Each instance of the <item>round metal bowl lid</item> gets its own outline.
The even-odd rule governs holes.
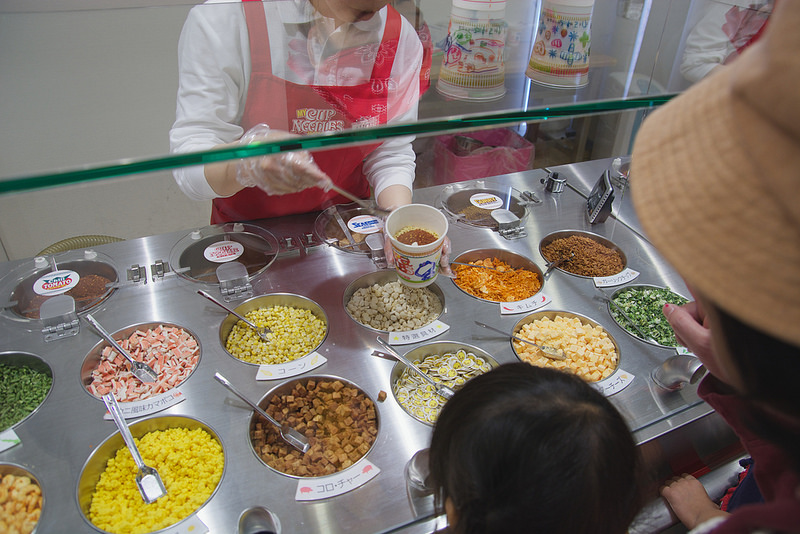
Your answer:
[[[524,217],[526,213],[525,205],[519,193],[512,188],[498,189],[483,187],[476,184],[452,184],[444,188],[440,198],[442,207],[453,217],[471,226],[497,228],[498,224],[491,216],[492,211],[499,209],[507,209],[520,219]]]
[[[379,216],[378,212],[360,206],[354,203],[331,206],[320,213],[315,222],[314,229],[315,235],[319,240],[343,251],[358,254],[367,254],[371,251],[365,241],[367,236],[381,231],[383,227],[383,218]]]
[[[219,282],[217,275],[217,268],[226,263],[237,262],[245,266],[249,280],[266,271],[277,257],[279,250],[279,243],[274,235],[260,227],[244,223],[227,223],[219,225],[214,225],[195,230],[181,238],[172,248],[169,261],[171,269],[181,276],[192,281],[215,284]]]
[[[119,281],[118,271],[110,257],[89,249],[52,255],[40,256],[27,260],[2,279],[2,298],[6,300],[8,310],[18,318],[38,320],[41,305],[54,296],[67,295],[74,299],[76,312],[88,311],[104,301],[115,289]]]

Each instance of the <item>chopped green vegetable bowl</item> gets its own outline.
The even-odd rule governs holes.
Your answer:
[[[18,365],[13,364],[0,363],[0,431],[5,430],[22,420],[38,408],[49,392],[52,385],[52,374],[35,368],[39,365]]]
[[[677,347],[679,344],[671,327],[664,316],[662,310],[664,304],[669,303],[680,305],[687,303],[688,299],[671,291],[669,288],[643,285],[637,285],[621,288],[613,294],[612,299],[642,331],[662,346]],[[628,321],[613,305],[609,304],[609,311],[613,319],[630,334],[642,340],[642,337]]]

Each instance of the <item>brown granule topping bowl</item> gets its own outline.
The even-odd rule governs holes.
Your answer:
[[[575,231],[556,232],[548,235],[540,243],[540,252],[547,262],[556,261],[574,254],[570,259],[561,264],[557,268],[574,275],[586,277],[602,277],[615,275],[624,270],[627,264],[626,257],[620,248],[612,242],[598,235],[587,232]]]

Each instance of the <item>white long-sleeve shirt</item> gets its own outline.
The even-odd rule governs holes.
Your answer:
[[[176,119],[170,132],[171,151],[180,153],[200,151],[238,140],[244,132],[240,124],[245,105],[250,77],[250,44],[242,2],[225,0],[209,0],[190,11],[179,40],[179,84],[177,100]],[[315,67],[344,48],[372,42],[380,42],[387,16],[385,7],[368,20],[344,24],[335,29],[332,20],[321,16],[306,0],[264,0],[268,28],[273,74],[292,83],[324,86],[357,85],[369,81],[373,65],[372,61],[355,64],[339,64],[335,70],[322,72]],[[391,75],[395,90],[390,92],[387,114],[391,123],[416,121],[419,95],[419,75],[422,59],[422,46],[413,27],[404,18]],[[411,145],[413,137],[405,136],[386,140],[365,159],[364,171],[376,197],[388,186],[398,184],[412,188],[415,170],[415,155]],[[202,165],[177,169],[172,173],[184,194],[195,200],[208,200],[218,197],[206,180]],[[308,63],[299,62],[288,63],[289,47],[296,47],[303,42],[307,48]]]

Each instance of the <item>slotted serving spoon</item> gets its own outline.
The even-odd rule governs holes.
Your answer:
[[[263,341],[269,341],[268,334],[272,331],[266,327],[260,327],[213,297],[208,293],[202,290],[198,290],[197,293],[214,303],[236,317],[243,322],[249,327],[256,332],[256,333]]]
[[[223,376],[217,372],[214,376],[216,380],[223,385],[242,400],[252,407],[255,412],[262,417],[278,428],[283,439],[290,445],[304,453],[308,451],[310,444],[307,438],[303,434],[287,425],[278,422],[268,414],[254,402],[241,393]]]
[[[556,360],[562,360],[566,359],[566,356],[562,350],[553,347],[540,345],[528,340],[502,330],[477,321],[475,321],[475,324],[482,327],[510,337],[515,340],[529,344],[537,348],[548,358]]]
[[[145,503],[150,504],[154,502],[161,497],[167,494],[166,488],[158,472],[153,468],[145,464],[119,408],[117,401],[112,393],[107,393],[102,398],[124,441],[129,450],[138,469],[135,479],[139,491]]]
[[[84,317],[113,348],[129,361],[132,374],[143,383],[153,383],[157,381],[158,377],[158,373],[147,364],[136,360],[114,340],[112,336],[93,318],[91,314],[88,314]]]
[[[387,342],[380,337],[376,337],[378,343],[384,348],[389,351],[389,353],[414,371],[426,381],[432,385],[435,389],[436,393],[446,399],[450,399],[455,394],[454,390],[442,384],[436,382],[407,358],[398,352]]]

